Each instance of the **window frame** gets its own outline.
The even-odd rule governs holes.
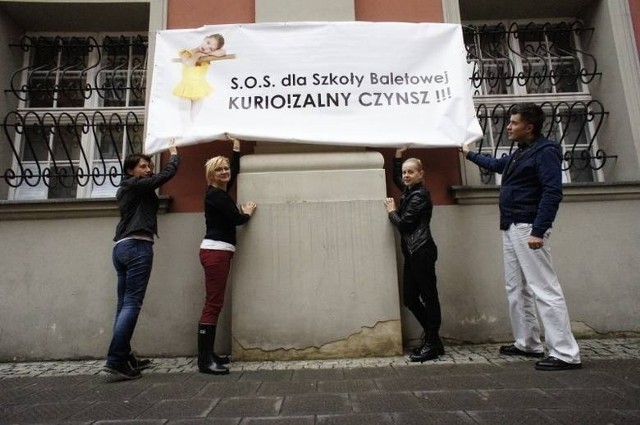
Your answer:
[[[507,105],[503,119],[508,123],[509,117],[507,106],[523,102],[533,102],[541,105],[547,114],[545,128],[549,128],[550,120],[555,120],[556,116],[550,116],[549,109],[555,110],[563,105],[586,105],[585,117],[593,116],[589,107],[594,100],[588,85],[597,74],[594,69],[594,75],[586,82],[577,77],[576,83],[581,91],[571,92],[557,92],[552,81],[552,93],[528,93],[526,85],[521,85],[515,80],[524,70],[521,45],[516,32],[505,32],[504,46],[508,55],[505,59],[514,65],[512,85],[513,93],[487,94],[477,91],[486,83],[481,78],[478,87],[473,81],[477,64],[471,59],[469,68],[473,70],[470,76],[472,94],[478,117],[481,119],[480,109],[492,110],[502,105]],[[473,27],[494,26],[501,25],[507,31],[512,31],[515,25],[534,25],[539,28],[549,24],[559,24],[569,22],[579,22],[577,18],[558,18],[538,20],[505,19],[501,20],[471,20],[463,22],[462,26]],[[590,183],[599,183],[605,180],[602,165],[601,150],[598,145],[597,136],[598,131],[593,120],[587,120],[582,126],[588,131],[586,147],[591,149],[590,156],[593,161],[600,161],[589,167],[591,171]],[[502,139],[494,140],[491,122],[493,116],[489,116],[485,125],[485,133],[477,151],[496,157],[512,150],[514,145],[501,144]],[[566,132],[557,133],[562,123],[556,123],[554,133],[548,137],[559,143],[564,155],[585,144],[565,142]],[[574,32],[572,37],[581,70],[586,66],[580,36]],[[492,174],[480,171],[481,180],[485,185],[500,181],[500,177]],[[563,183],[573,182],[571,169],[565,158],[563,165]],[[474,47],[482,49],[478,44],[480,35],[474,34]],[[543,33],[542,35],[548,44],[548,36]],[[503,132],[506,132],[506,124],[503,122]]]
[[[126,121],[133,115],[137,119],[130,125],[139,127],[140,150],[142,150],[148,86],[140,97],[142,101],[138,105],[112,106],[103,106],[104,99],[99,92],[103,87],[95,87],[93,83],[99,83],[99,73],[104,72],[104,40],[108,37],[115,38],[128,37],[130,42],[140,36],[146,46],[146,53],[143,60],[144,66],[140,73],[141,81],[147,81],[150,50],[149,34],[138,31],[110,31],[108,32],[29,32],[25,36],[37,39],[41,37],[64,38],[80,37],[88,41],[92,36],[97,42],[98,48],[88,53],[87,62],[91,63],[91,57],[102,60],[95,65],[81,72],[86,72],[85,81],[90,82],[92,93],[88,96],[83,93],[85,99],[82,106],[72,107],[55,107],[55,100],[50,108],[42,107],[29,107],[27,98],[18,97],[18,104],[15,112],[32,119],[40,115],[44,117],[43,123],[54,125],[58,119],[58,130],[62,129],[63,120],[74,117],[83,119],[83,123],[77,122],[76,128],[82,127],[79,141],[80,151],[78,159],[68,156],[61,161],[68,167],[77,167],[84,170],[75,179],[76,193],[72,199],[88,199],[115,196],[120,173],[116,178],[113,163],[119,170],[128,151],[127,128],[123,128],[118,144],[120,153],[119,157],[105,159],[97,156],[100,152],[96,129],[95,116],[109,117],[103,120],[117,126]],[[50,174],[45,171],[56,167],[56,160],[52,155],[54,151],[53,141],[56,135],[51,133],[48,138],[48,152],[44,167],[39,160],[25,162],[23,150],[25,141],[24,136],[16,129],[14,133],[15,150],[11,168],[17,174],[29,167],[37,168],[40,172],[35,185],[22,183],[17,187],[10,186],[8,193],[8,200],[34,200],[61,199],[54,197],[50,197],[51,179],[48,184],[43,181]],[[30,74],[32,52],[25,51],[23,57],[23,66],[20,78],[21,87],[25,87]],[[131,44],[128,51],[127,77],[129,83],[136,68],[131,66],[134,59],[132,51],[135,47]],[[100,167],[106,176],[99,177],[100,185],[91,174]],[[114,123],[110,122],[114,116],[126,119]],[[128,100],[132,89],[129,87],[124,91]],[[80,179],[87,180],[81,185]],[[108,71],[115,73],[119,71]]]

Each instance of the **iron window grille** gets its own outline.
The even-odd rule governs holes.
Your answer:
[[[114,196],[122,174],[122,161],[128,153],[142,151],[148,41],[146,35],[132,34],[119,35],[97,34],[78,36],[24,36],[19,44],[10,46],[24,52],[24,66],[12,74],[7,92],[18,99],[18,108],[5,116],[1,125],[12,156],[12,165],[3,173],[4,181],[10,186],[9,199],[89,198]]]
[[[563,169],[565,182],[591,182],[603,180],[602,168],[610,156],[598,147],[597,135],[604,119],[608,114],[601,102],[593,98],[589,90],[589,84],[597,77],[601,77],[596,58],[581,47],[582,39],[593,33],[594,28],[585,28],[580,21],[571,22],[512,24],[501,23],[463,26],[463,32],[468,62],[473,68],[470,78],[478,118],[484,131],[484,137],[478,145],[478,152],[497,157],[509,154],[514,146],[507,138],[506,131],[513,105],[518,102],[537,101],[548,114],[544,135],[560,144],[564,155]],[[500,176],[481,171],[482,182],[488,184],[500,184]]]
[[[571,102],[544,102],[540,104],[547,116],[542,133],[544,137],[557,141],[562,149],[563,159],[562,165],[563,177],[563,182],[594,182],[594,173],[599,173],[610,157],[602,150],[597,148],[595,141],[598,133],[608,112],[604,111],[603,105],[597,99],[586,103],[581,101]],[[518,146],[508,139],[506,129],[509,123],[511,111],[515,104],[497,104],[490,106],[486,104],[479,104],[475,110],[485,137],[478,144],[478,153],[498,158],[510,154]],[[486,184],[499,184],[501,176],[480,168],[482,182]]]

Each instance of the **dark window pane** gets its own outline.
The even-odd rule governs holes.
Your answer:
[[[34,47],[30,71],[27,79],[28,107],[83,107],[85,102],[85,97],[87,58],[90,50],[86,38],[38,38]]]
[[[143,129],[143,124],[137,125],[131,125],[127,127],[127,137],[128,147],[127,154],[134,153],[139,153],[143,151],[143,135],[142,133]]]
[[[53,147],[54,157],[56,161],[77,161],[80,157],[80,139],[81,129],[69,126],[64,126],[55,134],[54,138]]]
[[[94,156],[95,159],[99,159],[101,154],[104,159],[115,159],[119,157],[122,158],[123,133],[122,135],[123,126],[118,126],[100,125],[96,134],[98,138],[96,153]]]
[[[48,197],[49,199],[70,198],[76,198],[77,190],[77,184],[72,167],[58,167],[56,171],[55,167],[51,167],[51,174],[49,180],[49,186]]]
[[[85,103],[85,96],[86,76],[80,73],[74,72],[68,72],[66,73],[61,73],[60,77],[59,88],[57,95],[57,108],[63,108],[82,107]]]
[[[576,149],[575,151],[569,153],[569,155],[564,157],[569,159],[570,166],[569,170],[572,182],[594,182],[594,174],[591,165],[591,161],[589,150],[580,150]]]
[[[29,77],[26,89],[27,93],[28,107],[37,108],[47,108],[53,106],[56,93],[56,77],[55,73],[49,72],[34,72]]]
[[[38,70],[51,70],[57,67],[59,52],[59,44],[55,38],[47,37],[39,37],[31,48],[32,53],[31,62],[32,67]]]
[[[48,153],[49,127],[44,128],[37,125],[30,125],[24,128],[24,133],[22,139],[22,160],[29,161],[46,162],[48,159]]]

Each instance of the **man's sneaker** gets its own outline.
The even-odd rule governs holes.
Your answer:
[[[131,366],[129,362],[118,364],[111,364],[107,363],[103,369],[104,371],[108,373],[115,378],[110,381],[131,380],[138,379],[142,377],[142,375],[139,370],[135,369]]]
[[[132,368],[133,368],[139,371],[149,368],[152,366],[152,360],[148,359],[137,359],[135,356],[131,355],[130,358],[129,362]]]
[[[499,353],[504,355],[515,356],[522,356],[540,358],[544,356],[544,352],[528,352],[518,349],[515,345],[511,345],[501,346],[499,349]]]

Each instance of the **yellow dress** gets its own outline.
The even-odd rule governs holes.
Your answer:
[[[199,66],[187,66],[183,65],[182,74],[182,79],[174,88],[172,92],[176,96],[192,100],[196,100],[201,99],[209,95],[213,92],[213,88],[206,79],[206,77],[209,67],[209,63],[204,63]]]

